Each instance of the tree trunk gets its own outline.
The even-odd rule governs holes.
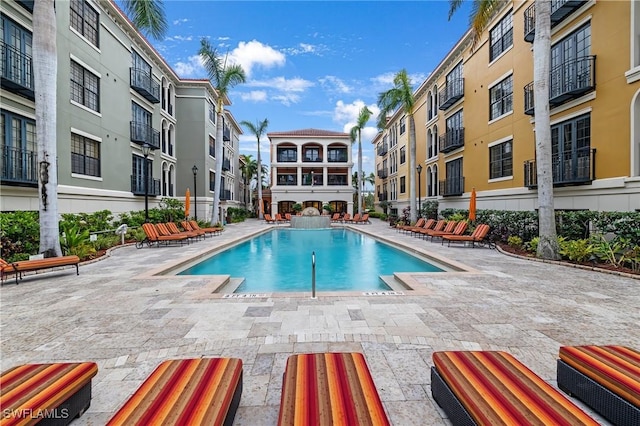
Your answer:
[[[261,168],[261,159],[260,142],[260,138],[258,138],[257,157],[257,180],[258,208],[258,218],[263,220],[262,197],[262,184],[261,179],[262,181]]]
[[[33,57],[36,121],[38,172],[40,243],[39,251],[47,257],[59,256],[62,254],[59,237],[57,193],[57,128],[56,124],[57,108],[56,90],[57,84],[57,70],[56,19],[54,5],[54,0],[39,0],[34,3],[33,20],[33,26],[35,30],[33,36]]]
[[[211,224],[214,225],[221,222],[220,219],[219,210],[221,191],[221,184],[223,156],[223,136],[224,108],[221,97],[218,103],[216,130],[216,134],[215,157],[216,159],[214,185],[213,206],[211,217]]]
[[[549,104],[550,56],[551,45],[550,32],[550,22],[551,6],[549,1],[535,1],[535,35],[533,49],[534,73],[534,95],[535,135],[539,223],[539,241],[537,251],[537,256],[544,259],[560,259],[555,219],[553,184],[552,152]]]
[[[410,202],[409,204],[410,208],[410,219],[411,223],[415,223],[417,219],[416,196],[416,158],[416,135],[414,118],[412,112],[409,116],[409,164],[410,188],[409,192]]]
[[[361,129],[358,129],[358,162],[357,185],[357,201],[358,213],[363,214],[362,203],[362,183],[363,179],[362,172],[362,154],[361,133]]]

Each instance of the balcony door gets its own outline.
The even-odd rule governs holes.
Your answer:
[[[553,177],[554,183],[564,183],[577,182],[589,180],[590,176],[590,156],[591,152],[590,143],[590,115],[587,114],[551,127],[553,166]]]
[[[587,24],[563,39],[552,47],[551,52],[551,82],[550,98],[554,98],[558,96],[581,88],[590,82],[591,69],[590,54],[591,38],[590,25]]]
[[[32,67],[31,63],[32,53],[32,34],[6,17],[2,16],[0,26],[0,45],[2,49],[2,59],[1,63],[2,71],[2,77],[21,85],[21,86],[33,89],[32,84]]]
[[[2,138],[0,142],[2,146],[3,159],[2,164],[2,179],[19,182],[32,183],[37,183],[36,171],[37,153],[35,121],[18,116],[2,110],[0,125],[0,129],[2,132]]]

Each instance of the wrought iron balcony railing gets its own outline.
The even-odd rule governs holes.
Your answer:
[[[227,201],[232,199],[231,194],[231,190],[225,189],[221,191],[220,201],[221,200]]]
[[[550,72],[549,105],[551,109],[570,100],[575,99],[595,90],[596,84],[595,65],[596,55],[591,55],[569,60],[553,68]],[[534,115],[534,88],[533,82],[528,84],[524,87],[524,113],[530,115]]]
[[[388,177],[388,173],[386,169],[378,169],[377,172],[377,176],[382,179],[384,179]]]
[[[347,175],[341,174],[328,174],[327,177],[327,185],[330,186],[347,186],[348,184],[348,180]]]
[[[388,194],[385,192],[378,192],[377,195],[379,201],[387,201],[388,199]]]
[[[230,128],[226,126],[224,126],[223,129],[223,140],[228,142],[229,140],[230,142],[231,133]]]
[[[132,88],[150,102],[155,103],[160,103],[160,84],[154,80],[150,73],[145,70],[131,67],[130,70],[130,87]]]
[[[11,184],[29,186],[37,186],[37,152],[28,150],[24,150],[7,146],[3,146],[1,180],[3,184]]]
[[[458,79],[454,79],[447,83],[445,87],[438,92],[439,106],[439,110],[446,110],[464,96],[464,81],[463,77]]]
[[[222,170],[224,171],[228,171],[231,170],[231,164],[230,159],[226,158],[223,158],[222,166]]]
[[[464,192],[464,177],[460,176],[456,176],[439,181],[439,192],[443,197],[450,196],[461,196]]]
[[[327,153],[327,161],[335,163],[336,162],[348,162],[348,155],[346,150],[329,150]]]
[[[135,195],[145,195],[145,180],[143,175],[131,175],[131,192]],[[161,194],[161,184],[159,179],[155,179],[150,175],[147,180],[148,184],[147,195],[150,196],[157,196]]]
[[[0,45],[1,63],[1,74],[2,88],[16,93],[29,99],[34,100],[34,82],[32,57],[1,41]]]
[[[554,154],[552,158],[552,173],[554,186],[567,186],[591,183],[595,178],[595,148],[586,147],[575,151],[558,154]],[[529,188],[533,188],[537,187],[537,177],[536,160],[529,160],[524,162],[524,185]]]
[[[588,1],[582,0],[551,0],[551,28],[554,28],[577,9],[581,7],[581,6]],[[524,40],[528,42],[533,42],[535,35],[535,2],[524,11]]]
[[[130,124],[130,137],[131,141],[141,145],[147,144],[150,145],[152,149],[160,149],[160,132],[152,127],[141,122],[131,121]]]
[[[388,148],[387,144],[381,144],[377,149],[377,155],[382,156],[386,155],[388,151]]]
[[[443,134],[439,136],[439,151],[443,153],[447,153],[464,146],[464,128],[460,128],[458,129],[452,129]]]

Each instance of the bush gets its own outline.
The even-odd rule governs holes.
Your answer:
[[[79,250],[79,247],[85,245],[89,245],[89,236],[90,234],[88,229],[81,229],[79,224],[66,221],[60,223],[60,229],[61,233],[60,242],[63,254],[67,255],[76,254],[76,250]]]
[[[528,251],[534,253],[536,253],[539,242],[539,237],[534,237],[528,242],[524,244],[524,248]]]
[[[559,239],[560,253],[563,257],[576,262],[582,262],[587,261],[593,258],[594,248],[587,239],[571,240]]]
[[[514,246],[512,247],[521,248],[523,245],[523,239],[518,236],[509,236],[507,242],[509,246]]]
[[[247,217],[249,212],[243,208],[239,208],[229,207],[227,210],[227,214],[231,219],[231,223],[234,223],[241,222],[245,221]]]
[[[0,214],[0,238],[2,258],[9,262],[11,262],[28,259],[29,255],[38,253],[39,249],[39,216],[38,212],[21,211],[15,212],[4,212]]]

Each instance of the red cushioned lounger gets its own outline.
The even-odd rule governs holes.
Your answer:
[[[449,351],[433,353],[433,365],[431,377],[431,386],[433,398],[444,410],[454,425],[563,425],[567,426],[580,425],[591,425],[595,426],[599,424],[585,413],[561,393],[530,370],[511,355],[505,352],[495,351]]]
[[[303,426],[308,425],[321,426],[390,425],[364,357],[361,353],[317,353],[292,355],[288,358],[284,376],[278,425],[292,425]]]
[[[15,367],[2,373],[0,377],[0,405],[2,412],[0,419],[0,425],[5,426],[41,424],[67,425],[82,414],[89,407],[91,399],[91,381],[98,371],[97,364],[90,362],[76,363],[28,364]]]
[[[232,425],[242,392],[242,360],[234,358],[199,358],[195,359],[169,360],[161,363],[126,402],[122,408],[113,416],[108,425],[144,426],[149,425]]]
[[[590,346],[568,346],[560,348],[557,369],[557,377],[558,387],[569,394],[578,398],[616,425],[635,426],[640,425],[640,352],[631,348],[622,346]]]

